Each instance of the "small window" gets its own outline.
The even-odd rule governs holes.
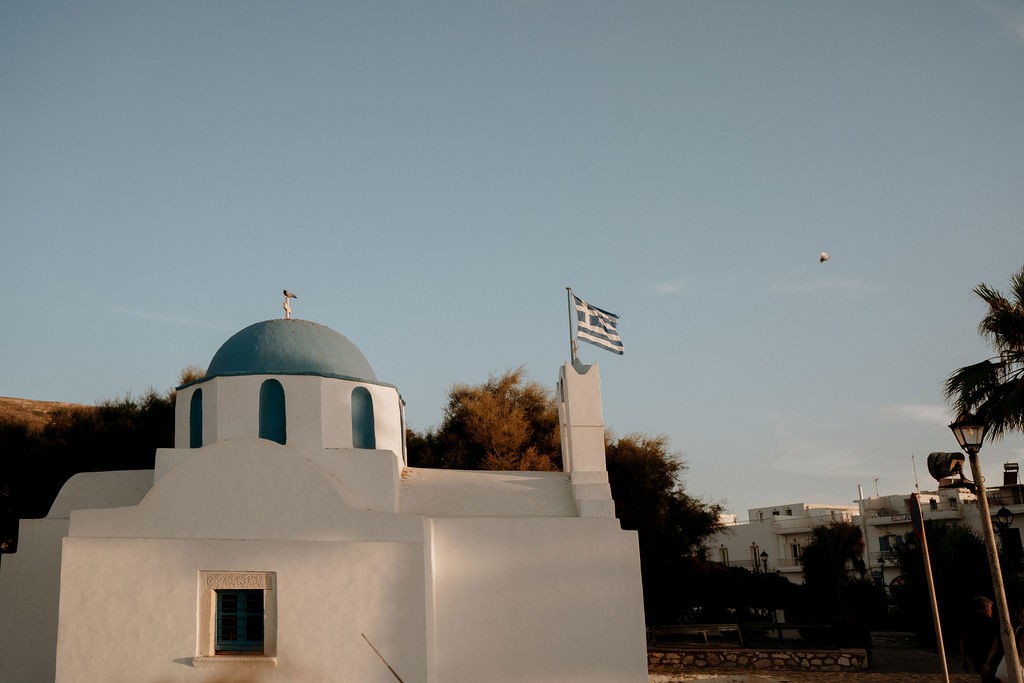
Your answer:
[[[773,510],[772,513],[773,516],[780,516],[780,512],[777,510]]]
[[[958,499],[955,497],[950,497],[949,499],[949,503],[950,509],[955,510],[958,508]]]
[[[795,561],[796,560],[800,559],[801,555],[801,547],[799,543],[795,543],[791,545],[792,557]]]
[[[263,591],[250,589],[242,590],[223,589],[216,591],[216,627],[215,654],[225,654],[239,652],[253,653],[263,653],[264,645],[264,598]]]
[[[368,390],[364,387],[356,387],[353,391],[351,397],[353,448],[376,449],[375,428],[372,398]]]
[[[792,509],[790,508],[786,508],[785,512],[786,516],[792,516],[793,514]]]
[[[274,379],[264,381],[260,387],[259,408],[259,438],[274,441],[280,444],[286,444],[286,419],[284,390],[280,382]]]
[[[933,499],[929,499],[929,509],[932,511],[936,511],[938,508],[938,502],[936,499],[932,498]]]
[[[275,572],[228,572],[200,571],[199,576],[199,615],[198,654],[192,659],[195,667],[227,666],[276,666],[277,622],[276,578]]]
[[[729,563],[729,552],[727,547],[721,546],[719,549],[720,563],[728,565]]]

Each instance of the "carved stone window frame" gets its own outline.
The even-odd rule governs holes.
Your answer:
[[[197,641],[198,653],[193,659],[193,667],[222,667],[277,666],[277,606],[276,573],[264,571],[203,571],[198,572],[198,633]],[[239,589],[262,590],[264,594],[264,653],[232,654],[217,654],[215,650],[216,616],[216,590]]]

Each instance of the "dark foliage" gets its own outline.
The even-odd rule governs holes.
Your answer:
[[[720,528],[718,518],[720,506],[707,504],[684,493],[680,476],[686,467],[676,454],[669,451],[667,437],[632,434],[617,440],[610,435],[606,438],[606,453],[609,482],[616,505],[616,513],[623,528],[637,531],[641,559],[646,609],[649,622],[663,623],[675,620],[698,597],[692,585],[679,579],[685,572],[693,567],[694,558],[703,555],[702,540]]]
[[[709,561],[695,554],[682,561],[678,581],[688,586],[678,618],[665,620],[699,623],[745,623],[744,633],[746,638],[756,637],[756,624],[767,624],[773,621],[777,610],[784,610],[787,615],[799,613],[803,606],[803,587],[794,584],[776,572],[752,572],[746,569]]]
[[[959,622],[970,611],[972,598],[979,595],[992,596],[992,584],[983,543],[975,531],[966,525],[933,520],[925,522],[925,531],[945,643],[957,643]],[[913,534],[907,534],[902,545],[896,548],[896,559],[902,575],[891,589],[900,620],[911,630],[915,632],[923,645],[934,646],[935,637],[921,545]]]
[[[839,521],[813,528],[810,541],[803,550],[800,560],[803,567],[805,580],[805,595],[800,617],[805,621],[829,625],[828,629],[805,634],[805,638],[836,646],[853,646],[868,647],[870,643],[870,627],[885,616],[885,600],[880,587],[867,578],[863,559],[864,541],[861,529],[851,522]]]
[[[160,395],[151,391],[137,400],[129,396],[92,407],[70,407],[55,410],[42,430],[30,430],[22,423],[7,421],[0,423],[0,544],[7,543],[10,552],[15,549],[18,519],[44,517],[61,487],[72,475],[80,472],[153,468],[156,448],[173,446],[173,394]]]

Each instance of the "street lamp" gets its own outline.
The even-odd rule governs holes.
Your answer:
[[[968,455],[973,478],[977,489],[977,496],[983,533],[995,597],[1000,634],[1007,666],[1010,683],[1023,683],[1021,668],[1008,608],[985,486],[980,467],[978,456],[987,428],[986,424],[970,413],[962,413],[949,427],[956,438],[959,445]]]
[[[767,574],[768,555],[766,551],[761,551],[760,556],[763,568],[763,572]]]

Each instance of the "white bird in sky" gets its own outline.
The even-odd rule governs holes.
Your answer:
[[[831,258],[829,254],[825,251],[821,251],[819,255],[819,263],[823,263]]]

